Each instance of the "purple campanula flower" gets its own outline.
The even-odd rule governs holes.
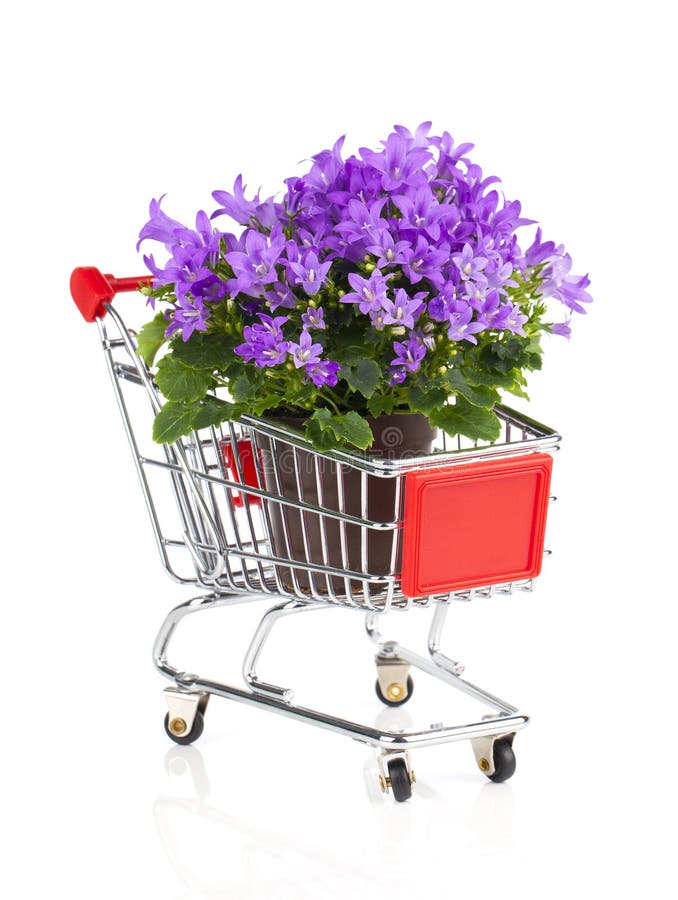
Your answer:
[[[324,311],[322,307],[309,307],[306,313],[302,314],[302,324],[305,329],[313,329],[322,330],[326,329],[326,324],[324,318]]]
[[[488,289],[496,289],[504,290],[508,287],[517,287],[517,282],[511,278],[514,268],[511,262],[503,262],[500,258],[499,262],[495,260],[489,261],[481,276],[476,274],[473,279],[475,283],[485,284]]]
[[[338,380],[338,374],[340,367],[338,363],[328,360],[321,360],[311,366],[307,366],[305,373],[317,387],[327,386],[332,387],[336,385]]]
[[[454,282],[450,281],[444,284],[440,290],[440,293],[429,301],[427,310],[430,318],[435,321],[442,322],[446,321],[449,317],[452,311],[451,305],[457,296],[457,287]]]
[[[261,321],[261,325],[257,325],[253,326],[255,329],[260,330],[264,333],[269,334],[277,338],[282,338],[282,325],[288,321],[289,317],[287,316],[278,316],[272,317],[263,313],[259,313],[259,317]]]
[[[463,281],[460,287],[463,298],[470,302],[474,309],[481,309],[484,300],[490,291],[490,288],[486,279],[483,275],[477,274],[474,280],[469,280]]]
[[[485,330],[485,325],[477,321],[472,321],[474,311],[470,304],[463,300],[455,300],[451,305],[451,310],[449,320],[448,338],[455,341],[467,340],[472,343],[476,344],[477,340],[473,335]]]
[[[452,255],[452,260],[456,265],[463,280],[472,279],[484,270],[488,262],[487,258],[483,256],[475,256],[473,247],[469,243],[465,243],[461,253]]]
[[[525,262],[527,266],[534,267],[543,263],[556,253],[556,246],[554,242],[541,242],[542,233],[541,228],[537,228],[534,240],[532,244],[525,253]]]
[[[178,298],[174,309],[165,313],[170,323],[164,334],[168,338],[176,331],[181,330],[183,342],[188,341],[194,331],[206,331],[206,324],[210,314],[209,310],[200,298],[191,299],[186,297]]]
[[[399,225],[401,233],[408,237],[410,231],[414,232],[421,231],[433,242],[437,242],[441,236],[441,224],[445,226],[447,231],[453,230],[459,219],[459,214],[454,206],[440,204],[427,183],[415,189],[411,189],[405,194],[393,196],[393,201],[403,215]]]
[[[347,242],[352,243],[359,240],[367,240],[374,241],[379,233],[387,228],[387,221],[380,216],[387,198],[380,198],[373,201],[369,206],[360,200],[354,199],[349,200],[347,209],[342,220],[334,228]]]
[[[381,307],[384,312],[383,323],[387,325],[397,325],[412,329],[424,306],[423,299],[427,296],[425,292],[418,293],[411,299],[403,288],[395,289],[395,297],[393,301],[387,298],[381,300]]]
[[[340,299],[344,303],[357,303],[361,313],[365,314],[380,309],[382,302],[386,297],[387,281],[390,276],[385,276],[376,268],[367,279],[355,273],[350,273],[347,278],[354,291],[346,294]]]
[[[391,361],[391,366],[399,366],[411,372],[417,371],[420,367],[422,360],[426,354],[426,347],[416,338],[410,338],[406,341],[402,342],[394,342],[393,346],[397,356]]]
[[[500,295],[497,290],[493,290],[484,297],[474,297],[470,299],[470,304],[477,313],[477,321],[486,328],[491,328],[497,330],[505,330],[507,327],[507,321],[512,312],[512,304],[508,303],[502,303]]]
[[[366,250],[377,257],[377,266],[382,269],[391,266],[406,263],[405,251],[411,248],[410,242],[406,241],[395,241],[389,230],[381,229],[374,236],[375,242],[366,246]]]
[[[253,361],[259,367],[273,366],[283,363],[287,356],[289,342],[276,340],[272,335],[252,334],[252,327],[246,326],[244,332],[246,342],[236,347],[234,352],[243,357],[246,362]]]
[[[449,258],[449,245],[443,244],[437,247],[427,241],[424,236],[420,235],[415,246],[404,251],[405,261],[403,265],[403,270],[412,284],[416,284],[425,277],[436,287],[440,288],[445,280],[442,272],[442,268]]]
[[[394,125],[394,131],[405,139],[408,148],[417,147],[427,147],[429,143],[428,133],[432,125],[432,121],[427,121],[420,124],[417,128],[414,135],[405,127],[401,125]]]
[[[570,309],[579,313],[585,313],[586,309],[580,304],[592,302],[592,298],[586,289],[590,283],[588,276],[569,276],[572,262],[571,257],[562,251],[562,247],[557,248],[558,255],[553,256],[547,261],[542,274],[545,279],[541,287],[541,292],[544,297],[557,299]]]
[[[569,319],[565,321],[560,323],[555,323],[550,326],[551,333],[563,336],[569,339],[571,335],[571,330],[570,321]]]
[[[279,261],[285,241],[280,229],[269,237],[253,229],[245,231],[244,240],[244,250],[228,252],[225,256],[226,260],[231,266],[236,277],[238,291],[245,293],[253,293],[258,294],[262,292],[262,286],[276,282],[279,278],[274,265]]]
[[[522,313],[519,304],[508,303],[504,305],[509,308],[503,324],[503,328],[519,335],[526,336],[522,326],[528,321],[528,316]]]
[[[178,230],[183,230],[185,226],[165,214],[161,208],[162,201],[166,195],[162,195],[158,200],[151,200],[149,211],[149,221],[144,225],[139,234],[139,239],[136,247],[137,251],[143,241],[148,239],[161,242],[170,250],[176,239],[175,235]]]
[[[414,329],[411,333],[411,337],[415,338],[429,350],[433,350],[435,346],[435,338],[434,329],[435,327],[432,322],[427,322],[423,328],[419,327]]]
[[[383,331],[386,323],[384,321],[386,314],[383,308],[380,307],[369,311],[369,316],[373,326],[378,331]]]
[[[237,346],[234,352],[244,358],[246,362],[253,361],[258,367],[273,366],[283,363],[287,357],[289,342],[284,340],[281,327],[289,318],[285,316],[272,317],[259,312],[260,323],[245,327],[243,331],[245,342]]]
[[[298,262],[294,261],[289,261],[287,265],[292,271],[296,277],[296,283],[302,285],[307,295],[312,296],[316,295],[326,279],[327,275],[332,264],[332,260],[326,261],[321,263],[315,251],[311,249],[305,253],[302,261]]]
[[[425,147],[410,147],[408,139],[404,135],[393,132],[384,143],[384,150],[380,152],[375,152],[365,148],[361,148],[360,152],[362,159],[376,170],[381,173],[381,187],[387,191],[393,191],[404,185],[415,185],[425,183],[427,178],[423,170],[424,164],[433,158],[431,154]]]
[[[227,215],[242,225],[250,226],[259,224],[265,228],[272,228],[278,218],[273,196],[261,202],[258,192],[251,202],[245,199],[242,175],[238,175],[234,184],[233,193],[222,191],[214,191],[212,195],[215,201],[222,207],[213,213],[213,218],[223,215]]]
[[[319,343],[313,343],[310,333],[306,330],[302,330],[298,343],[290,342],[288,346],[288,351],[292,357],[292,361],[296,368],[313,366],[320,362],[320,357],[324,347]]]
[[[215,302],[226,296],[227,292],[227,287],[225,283],[208,269],[202,269],[193,282],[190,289],[191,293],[194,297],[201,297],[206,301]]]
[[[282,282],[276,282],[269,290],[265,291],[264,296],[273,312],[280,307],[291,309],[297,305],[298,300],[288,285]]]
[[[253,316],[262,314],[264,311],[264,301],[260,298],[248,298],[246,297],[238,303],[240,307],[248,316]]]
[[[328,225],[327,221],[321,217],[315,217],[309,224],[313,226],[312,228],[299,227],[296,237],[302,247],[314,250],[317,254],[320,247],[324,245],[324,241],[326,236]]]
[[[312,157],[313,165],[310,171],[304,178],[306,184],[320,191],[325,191],[335,183],[343,167],[343,160],[341,154],[345,136],[341,136],[335,143],[332,150],[324,150]]]

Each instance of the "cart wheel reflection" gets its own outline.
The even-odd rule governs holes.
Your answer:
[[[388,688],[393,696],[384,696],[378,678],[375,684],[375,690],[378,697],[384,704],[393,707],[401,706],[409,700],[413,692],[414,686],[412,676],[407,676],[406,690],[403,690],[403,685],[395,683]]]
[[[495,772],[487,777],[492,781],[499,783],[508,780],[514,774],[516,766],[516,758],[510,740],[506,739],[498,740],[494,743],[493,754]]]
[[[204,728],[204,715],[197,709],[191,730],[186,732],[184,719],[173,718],[170,722],[170,713],[166,714],[164,721],[165,732],[171,740],[181,745],[187,745],[192,743],[200,737]]]
[[[412,786],[406,763],[403,758],[395,758],[387,763],[391,789],[395,800],[401,802],[410,799],[412,795]]]

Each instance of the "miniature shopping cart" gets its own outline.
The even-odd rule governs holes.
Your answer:
[[[529,720],[513,706],[462,678],[463,666],[440,651],[443,627],[452,602],[531,588],[541,568],[552,459],[560,439],[554,431],[502,406],[496,410],[504,426],[501,440],[483,445],[441,434],[434,451],[405,459],[339,451],[319,453],[295,428],[251,417],[198,431],[169,445],[157,445],[150,440],[152,418],[163,405],[153,377],[136,351],[135,338],[112,303],[116,292],[135,289],[148,278],[116,279],[91,267],[74,270],[70,290],[85,319],[96,323],[164,568],[176,582],[198,586],[203,593],[169,612],[153,645],[155,667],[173,683],[165,692],[168,708],[165,731],[178,744],[190,744],[202,734],[206,705],[211,694],[252,704],[355,738],[378,749],[379,783],[399,801],[410,797],[414,780],[409,751],[420,746],[470,739],[479,769],[493,782],[505,781],[515,772],[513,737]],[[256,665],[273,627],[280,618],[310,610],[338,606],[366,614],[366,631],[376,646],[377,694],[382,703],[395,707],[409,701],[414,687],[410,669],[415,668],[474,698],[492,711],[467,725],[438,723],[425,730],[387,730],[295,704],[293,691],[259,679]],[[257,627],[244,660],[242,685],[234,686],[207,679],[168,662],[168,647],[179,624],[188,614],[248,600],[272,601]],[[379,627],[382,614],[421,607],[433,608],[426,656],[382,637]]]

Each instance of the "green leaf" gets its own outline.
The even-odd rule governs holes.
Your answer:
[[[446,374],[445,379],[451,391],[457,395],[461,395],[473,405],[489,409],[493,408],[500,399],[499,395],[497,391],[487,386],[474,386],[470,384],[460,370],[456,368],[450,368]]]
[[[167,320],[161,311],[153,319],[142,326],[137,339],[137,351],[148,367],[152,366],[158,351],[162,345],[166,342],[165,333],[168,326]]]
[[[369,425],[366,420],[355,411],[351,411],[345,414],[332,416],[332,426],[337,436],[342,438],[347,442],[361,449],[367,449],[374,441],[374,436]]]
[[[248,370],[230,382],[229,388],[234,400],[239,401],[247,401],[256,397],[261,388],[264,378],[263,373],[259,370],[250,371]]]
[[[366,350],[364,346],[350,343],[345,345],[341,345],[341,335],[337,335],[336,340],[339,345],[332,352],[332,360],[343,364],[354,365],[365,358],[366,354]]]
[[[472,405],[462,397],[458,397],[456,403],[435,411],[429,417],[430,421],[433,426],[439,427],[452,436],[460,434],[474,440],[495,441],[500,435],[500,423],[496,414],[491,410]]]
[[[211,426],[215,426],[226,420],[237,418],[237,414],[238,410],[236,405],[219,399],[215,397],[207,397],[200,405],[194,413],[191,424],[193,430],[198,430]]]
[[[324,426],[317,414],[315,414],[306,422],[305,429],[305,435],[312,443],[315,449],[322,451],[334,449],[338,449],[341,445],[332,429]],[[319,410],[315,413],[324,412],[329,412],[329,410]]]
[[[516,380],[509,385],[505,390],[515,396],[517,396],[526,400],[530,399],[528,394],[520,383]]]
[[[270,410],[273,410],[280,406],[285,404],[285,397],[279,394],[264,394],[248,400],[247,403],[242,405],[247,407],[248,413],[258,416],[262,415]]]
[[[395,404],[395,399],[392,393],[384,395],[375,394],[368,400],[367,405],[370,415],[376,418],[381,415],[391,415]]]
[[[440,387],[433,387],[425,382],[417,381],[409,388],[408,395],[408,404],[413,411],[422,413],[427,416],[436,409],[440,409],[446,402],[450,392]]]
[[[191,336],[190,340],[185,342],[180,339],[174,339],[172,346],[172,356],[192,368],[199,369],[220,370],[233,361],[233,350],[240,342],[237,337],[220,332],[214,333],[204,333],[195,331]]]
[[[166,402],[156,416],[153,425],[153,439],[158,443],[171,443],[183,436],[190,434],[193,430],[193,422],[196,412],[196,404]]]
[[[381,377],[381,370],[378,364],[374,360],[361,358],[354,363],[342,363],[340,370],[340,377],[346,380],[351,390],[359,393],[366,398],[370,398],[374,393]]]
[[[468,383],[477,386],[483,385],[492,388],[501,388],[510,390],[515,380],[515,374],[513,370],[507,373],[501,373],[496,370],[475,369],[468,366],[464,366],[463,371],[464,375]]]
[[[354,411],[343,414],[333,414],[326,408],[322,408],[315,411],[306,424],[306,435],[319,450],[343,448],[347,443],[361,449],[366,449],[373,443],[374,439],[370,426],[364,418]]]
[[[213,384],[211,372],[204,370],[198,370],[186,365],[172,353],[160,359],[155,381],[162,394],[170,401],[190,403],[202,399]]]

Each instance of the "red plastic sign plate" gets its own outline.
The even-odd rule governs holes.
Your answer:
[[[251,441],[247,438],[237,440],[237,452],[245,485],[260,487]],[[231,441],[227,439],[220,442],[224,461],[230,480],[240,482],[235,452]],[[244,503],[241,492],[233,490],[232,495],[235,507],[243,507]],[[256,495],[247,493],[250,504],[261,504],[261,498]]]
[[[406,477],[403,533],[402,588],[405,595],[415,597],[507,582],[536,577],[541,569],[552,463],[551,455],[536,453],[520,457],[471,463],[433,470],[408,473]]]

